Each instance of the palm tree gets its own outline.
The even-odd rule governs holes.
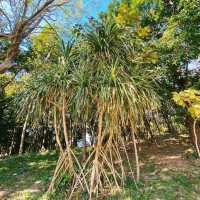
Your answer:
[[[19,105],[18,112],[18,117],[27,116],[25,122],[22,134],[22,140],[24,137],[24,130],[26,129],[27,121],[34,123],[39,122],[43,118],[44,120],[48,114],[54,121],[54,126],[56,134],[56,139],[62,153],[63,149],[60,139],[60,131],[61,129],[59,121],[64,117],[61,113],[66,113],[67,105],[70,96],[66,95],[71,93],[68,89],[70,85],[70,74],[74,67],[75,67],[72,62],[73,57],[72,48],[73,43],[69,43],[66,45],[61,44],[61,55],[64,56],[59,57],[57,65],[54,63],[50,63],[51,67],[47,69],[38,70],[32,73],[30,78],[26,83],[25,88],[16,97],[15,101],[20,102],[15,105]],[[68,141],[67,130],[64,131],[65,145],[67,146]],[[63,119],[63,127],[66,120]],[[22,148],[20,148],[20,152],[22,152]],[[68,93],[65,91],[68,90]],[[20,145],[23,146],[23,144]]]
[[[72,101],[75,106],[73,112],[80,120],[88,122],[93,118],[97,118],[98,127],[96,130],[96,144],[91,154],[95,157],[89,155],[81,170],[80,174],[75,182],[75,187],[79,184],[81,176],[84,180],[90,180],[86,189],[91,199],[93,193],[97,194],[106,184],[111,186],[113,179],[116,186],[119,186],[119,180],[123,183],[125,179],[122,154],[119,148],[124,146],[124,153],[127,157],[131,171],[132,169],[122,136],[122,129],[127,127],[127,124],[131,128],[136,159],[137,171],[137,180],[139,180],[139,162],[135,137],[137,126],[142,123],[144,111],[157,107],[157,96],[151,85],[151,80],[147,71],[143,70],[143,75],[141,78],[141,67],[135,66],[131,56],[134,48],[131,44],[126,36],[126,32],[124,32],[115,24],[111,22],[97,24],[86,31],[80,40],[79,46],[81,50],[81,55],[79,65],[81,66],[75,70],[72,76],[72,86],[74,89]],[[119,166],[115,166],[114,162],[120,162]],[[106,177],[103,182],[102,177]],[[103,143],[107,140],[106,144]]]
[[[63,56],[58,59],[58,63],[52,63],[52,67],[48,70],[33,74],[31,79],[28,85],[24,91],[21,100],[22,111],[32,110],[30,118],[34,119],[50,115],[54,122],[57,142],[59,145],[61,153],[49,191],[53,189],[55,181],[59,179],[61,172],[70,171],[73,180],[69,194],[68,199],[72,198],[75,189],[87,191],[91,200],[94,194],[98,195],[105,187],[119,186],[124,184],[125,176],[125,165],[123,157],[126,156],[131,171],[134,179],[134,175],[129,157],[123,137],[123,130],[130,126],[137,167],[137,180],[139,180],[139,161],[135,136],[137,133],[137,127],[143,123],[143,119],[144,111],[156,108],[158,104],[157,100],[157,96],[151,85],[152,79],[145,67],[141,67],[135,64],[134,59],[135,48],[131,40],[131,36],[127,38],[127,32],[119,27],[114,23],[108,21],[94,24],[92,27],[88,27],[82,35],[75,42],[75,44],[66,46],[62,42],[61,51]],[[70,113],[74,123],[78,122],[90,124],[93,123],[96,136],[96,142],[93,148],[89,153],[88,158],[84,160],[80,160],[70,143],[70,131],[67,122],[66,113]],[[63,131],[65,142],[65,146],[62,145],[60,140],[61,130]]]

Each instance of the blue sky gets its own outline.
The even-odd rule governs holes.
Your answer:
[[[97,16],[99,12],[106,11],[109,4],[113,0],[76,0],[78,3],[78,1],[82,1],[83,13],[83,18],[87,17],[88,16],[93,16],[93,17]]]
[[[99,12],[107,10],[107,8],[109,4],[111,1],[112,0],[96,0],[96,4],[95,8],[92,13],[93,16],[96,16]]]
[[[56,24],[59,29],[60,26],[60,33],[65,35],[67,34],[68,36],[68,30],[70,33],[70,29],[76,24],[83,24],[87,22],[89,17],[93,16],[94,17],[98,17],[98,13],[102,12],[107,10],[108,6],[112,1],[113,0],[73,0],[71,4],[66,7],[67,9],[66,15],[64,15],[57,13],[57,17]],[[69,36],[71,35],[69,32]]]
[[[71,26],[72,24],[79,23],[83,23],[87,21],[88,17],[93,16],[93,17],[97,17],[99,12],[106,11],[108,7],[108,5],[113,1],[111,0],[73,0],[69,9],[69,15],[67,19],[67,24]],[[62,24],[62,19],[61,22]]]

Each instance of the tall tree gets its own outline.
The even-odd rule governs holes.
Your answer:
[[[69,2],[69,0],[31,0],[1,0],[0,3],[0,41],[5,40],[9,42],[8,47],[3,59],[1,60],[0,67],[0,73],[3,73],[15,65],[14,62],[20,50],[20,45],[23,41],[26,38],[35,30],[38,28],[42,21],[48,17],[51,17],[52,13]]]

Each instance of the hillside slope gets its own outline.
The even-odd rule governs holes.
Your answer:
[[[200,200],[200,161],[195,158],[195,154],[192,151],[190,146],[186,143],[177,139],[163,140],[157,141],[157,145],[145,145],[140,147],[140,160],[142,176],[141,181],[136,187],[133,181],[128,178],[124,189],[120,191],[113,188],[113,191],[110,191],[110,195],[106,195],[100,199],[117,200],[194,200]],[[38,200],[45,199],[44,195],[50,180],[51,179],[58,155],[54,152],[45,152],[47,153],[30,154],[19,156],[14,156],[0,161],[0,199],[15,200]],[[54,198],[63,200],[59,195]],[[131,151],[131,144],[129,154],[134,154]]]

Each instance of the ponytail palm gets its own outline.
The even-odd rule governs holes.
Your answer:
[[[108,22],[102,24],[100,23],[97,25],[93,27],[87,32],[85,34],[83,39],[86,44],[88,47],[89,53],[93,53],[91,54],[96,57],[93,58],[98,60],[96,61],[99,61],[102,59],[113,59],[119,57],[121,57],[120,53],[126,54],[125,50],[121,48],[121,43],[122,45],[124,35],[124,31],[114,23],[108,21]]]
[[[58,136],[59,134],[57,129],[61,129],[57,126],[60,125],[60,121],[62,120],[62,113],[61,115],[62,109],[68,110],[71,95],[70,97],[70,84],[71,80],[70,79],[71,73],[75,67],[72,61],[74,59],[72,51],[72,46],[69,42],[66,46],[62,45],[60,51],[62,56],[57,59],[57,66],[55,63],[51,63],[50,67],[47,69],[43,69],[32,73],[24,88],[22,92],[18,94],[16,100],[20,102],[18,110],[19,112],[19,116],[23,116],[26,112],[31,112],[30,120],[29,121],[34,124],[38,122],[47,118],[54,121],[54,126],[56,126],[55,130],[56,134],[56,138],[61,150],[62,150],[61,143]],[[65,135],[65,143],[69,142],[68,141],[66,134]]]
[[[93,193],[98,194],[98,191],[102,191],[105,186],[113,186],[113,184],[117,186],[124,183],[125,175],[125,171],[122,156],[126,155],[131,171],[131,166],[122,135],[122,130],[128,126],[131,129],[136,157],[136,163],[138,167],[137,148],[135,138],[137,127],[143,123],[143,119],[144,111],[157,108],[158,104],[156,94],[151,86],[151,79],[144,69],[143,77],[141,77],[141,69],[134,65],[130,56],[132,47],[125,39],[125,33],[120,30],[115,24],[99,24],[84,35],[81,41],[81,49],[83,58],[80,57],[80,67],[75,70],[72,76],[72,88],[74,89],[72,101],[75,109],[72,111],[83,121],[89,121],[93,118],[97,118],[98,126],[96,133],[96,144],[94,149],[91,154],[95,157],[89,156],[88,160],[84,163],[79,176],[75,178],[75,185],[72,191],[80,184],[80,177],[89,181],[86,189],[89,194],[91,200]],[[139,167],[136,174],[139,180]],[[102,177],[106,178],[102,183]],[[123,152],[119,149],[123,147]],[[118,165],[113,164],[117,161]],[[103,142],[107,140],[106,144]],[[88,189],[89,184],[90,188]]]
[[[105,175],[103,170],[109,166],[110,172],[113,176],[109,178],[116,180],[115,181],[116,186],[118,186],[118,177],[123,183],[124,177],[124,171],[123,164],[121,163],[120,174],[117,167],[112,164],[117,160],[122,162],[122,156],[119,147],[126,147],[125,146],[122,136],[122,130],[129,126],[131,129],[134,142],[135,152],[137,157],[137,150],[135,141],[136,127],[142,123],[143,119],[143,114],[145,110],[149,110],[157,107],[156,95],[150,86],[150,83],[139,79],[130,74],[126,73],[125,66],[121,66],[116,63],[112,65],[106,65],[100,72],[95,74],[94,78],[90,85],[91,89],[92,98],[96,106],[96,114],[98,117],[98,122],[97,143],[95,157],[93,165],[93,169],[91,175],[91,187],[90,192],[97,192],[97,188],[93,184],[99,184],[98,187],[102,186],[101,177]],[[129,159],[125,148],[124,148],[124,153],[129,161]],[[106,137],[107,139],[107,143],[105,146],[103,142]],[[139,169],[138,167],[137,175],[137,179],[139,179]],[[138,157],[135,162],[138,166]]]
[[[63,56],[59,58],[57,64],[53,64],[52,68],[47,71],[33,75],[28,85],[23,93],[22,107],[28,107],[31,103],[33,109],[41,111],[34,115],[43,116],[38,114],[41,113],[48,113],[54,121],[54,126],[57,137],[57,141],[62,152],[60,159],[57,166],[50,190],[53,188],[55,182],[62,171],[70,170],[73,179],[68,198],[69,200],[73,195],[75,189],[86,191],[91,199],[106,187],[112,188],[114,185],[118,187],[124,184],[125,174],[124,161],[123,157],[126,156],[131,171],[133,176],[132,166],[130,162],[122,132],[128,127],[131,131],[136,158],[136,164],[139,165],[135,136],[138,128],[143,122],[143,116],[144,112],[151,109],[155,109],[158,105],[157,96],[152,87],[152,80],[144,66],[140,68],[134,64],[132,55],[134,54],[134,47],[127,36],[125,31],[112,22],[96,23],[92,28],[88,28],[73,46],[67,46],[63,45],[61,49]],[[70,144],[69,131],[67,124],[66,114],[68,111],[71,115],[74,122],[89,123],[93,122],[95,127],[96,143],[86,160],[82,161],[77,157],[73,148]],[[61,146],[60,138],[61,130],[63,130],[65,141],[65,146]],[[136,174],[139,179],[139,167]]]

